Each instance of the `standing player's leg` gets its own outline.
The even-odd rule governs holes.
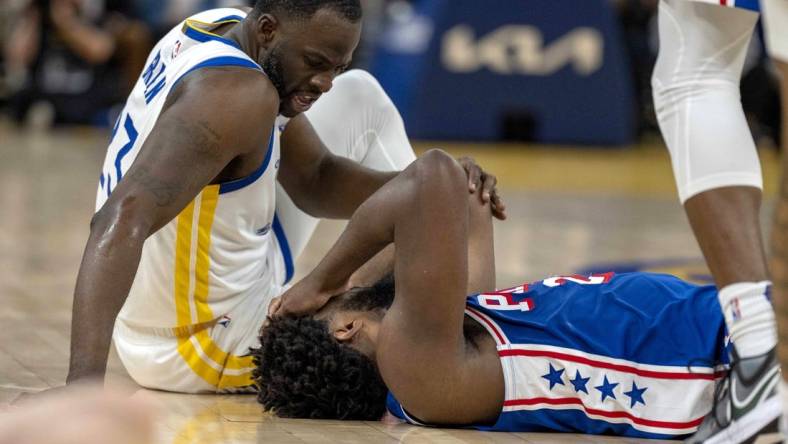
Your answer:
[[[782,175],[770,246],[772,255],[770,266],[775,285],[773,300],[775,308],[779,333],[779,345],[778,349],[783,372],[783,408],[785,412],[788,407],[788,154],[788,2],[781,0],[762,0],[766,41],[769,52],[781,78],[782,132],[781,142],[782,148]]]
[[[740,442],[748,437],[774,427],[780,412],[774,393],[778,370],[775,359],[776,331],[774,313],[768,297],[768,275],[759,222],[762,182],[759,160],[740,102],[739,85],[744,58],[758,15],[752,12],[682,0],[661,0],[659,12],[660,51],[653,77],[654,97],[659,123],[670,152],[678,190],[694,232],[719,289],[719,298],[734,347],[734,364],[729,381],[742,401],[726,396],[718,402],[728,404],[714,410],[717,418],[708,417],[693,440],[699,442],[724,436],[726,441]],[[754,430],[743,430],[750,425]]]
[[[407,136],[401,116],[378,82],[366,71],[352,70],[337,77],[330,92],[316,102],[306,115],[323,142],[333,154],[349,158],[369,168],[384,171],[398,171],[403,169],[416,158]],[[277,190],[277,214],[293,259],[297,258],[303,250],[319,221],[299,210],[279,184]]]
[[[788,98],[788,62],[775,61],[781,76],[782,126],[782,159],[781,180],[778,199],[776,206],[770,244],[772,256],[770,266],[774,282],[774,290],[773,301],[777,318],[778,330],[778,352],[783,373],[782,393],[783,401],[783,410],[788,412],[788,151]],[[788,432],[788,423],[783,428],[784,433]]]

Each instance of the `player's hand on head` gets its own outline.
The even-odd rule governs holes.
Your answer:
[[[301,281],[288,290],[276,300],[271,303],[268,314],[270,317],[310,315],[316,312],[328,302],[330,295],[321,294],[301,284]]]
[[[506,219],[505,206],[496,188],[497,180],[496,176],[485,171],[477,164],[473,158],[465,156],[457,159],[460,164],[466,171],[468,178],[468,189],[470,193],[476,193],[478,189],[480,198],[483,204],[490,203],[493,216],[501,220]]]
[[[326,290],[323,283],[311,276],[307,276],[281,295],[280,297],[274,299],[269,306],[268,314],[270,317],[310,315],[316,312],[321,308],[335,295],[343,292],[345,287],[331,290]]]
[[[273,316],[278,312],[279,308],[281,305],[282,298],[281,296],[277,296],[272,299],[269,305],[267,313],[269,317]],[[267,324],[267,322],[263,325]]]

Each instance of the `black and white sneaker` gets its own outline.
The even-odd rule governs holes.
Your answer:
[[[715,392],[713,408],[701,424],[697,432],[684,442],[693,444],[697,443],[711,444],[746,443],[769,444],[783,442],[779,429],[782,413],[781,399],[778,393],[778,384],[780,380],[780,367],[777,361],[775,348],[762,355],[750,358],[739,359],[734,347],[732,355],[732,364],[728,375],[719,384]]]

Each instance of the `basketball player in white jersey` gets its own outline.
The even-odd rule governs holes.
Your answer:
[[[247,354],[270,302],[293,275],[293,258],[303,247],[316,222],[308,217],[347,218],[366,198],[414,159],[399,116],[378,84],[367,74],[355,71],[336,77],[348,64],[359,39],[361,8],[358,0],[258,0],[252,10],[220,9],[199,13],[173,29],[155,47],[115,126],[99,180],[96,208],[75,291],[68,382],[104,375],[111,336],[130,376],[145,387],[184,392],[238,391],[250,387],[252,363]],[[494,191],[495,180],[466,159],[470,188],[480,187],[499,211],[503,208]]]
[[[757,153],[740,103],[739,86],[742,69],[750,39],[759,17],[758,11],[763,12],[767,46],[774,60],[788,62],[788,2],[781,0],[661,0],[659,6],[660,51],[652,79],[656,112],[664,138],[670,152],[679,195],[719,290],[719,298],[734,347],[732,370],[718,393],[715,407],[690,442],[750,442],[775,432],[782,410],[777,393],[780,371],[776,353],[777,340],[775,314],[771,304],[770,283],[759,224],[762,178]]]

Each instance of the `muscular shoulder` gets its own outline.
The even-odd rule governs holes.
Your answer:
[[[252,69],[230,67],[201,69],[185,78],[169,98],[165,108],[167,112],[177,114],[179,120],[192,120],[197,119],[210,121],[218,133],[222,133],[227,143],[222,145],[235,147],[240,153],[258,148],[261,139],[267,139],[267,129],[273,127],[279,106],[279,98],[275,88],[264,74]]]
[[[260,117],[258,113],[270,113],[271,110],[278,111],[279,97],[275,88],[268,78],[261,72],[253,69],[236,67],[219,67],[215,68],[205,68],[198,70],[184,78],[173,92],[167,102],[187,100],[193,102],[198,102],[203,106],[208,106],[211,112],[235,112],[248,113],[248,118]],[[245,117],[240,114],[236,117]]]
[[[394,324],[384,319],[379,336],[379,345],[376,358],[382,376],[386,384],[397,399],[409,412],[427,423],[438,425],[444,424],[465,425],[489,423],[497,417],[502,406],[504,387],[503,374],[494,341],[477,330],[465,331],[460,344],[436,344],[424,346],[422,341],[415,337],[409,338],[403,325],[392,328]]]

